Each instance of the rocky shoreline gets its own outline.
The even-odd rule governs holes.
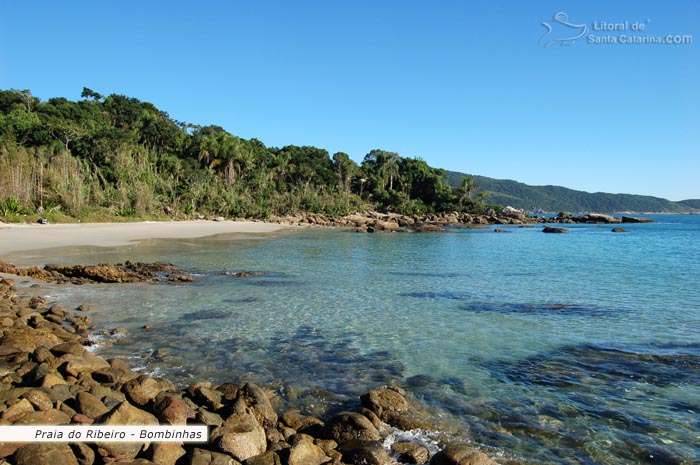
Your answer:
[[[379,232],[447,232],[447,228],[474,227],[485,227],[491,225],[515,225],[526,226],[552,224],[613,224],[636,223],[652,223],[652,219],[626,216],[616,217],[609,215],[594,213],[579,215],[574,215],[562,213],[555,217],[531,216],[510,207],[505,207],[501,212],[491,211],[485,214],[451,213],[431,215],[403,215],[392,213],[382,213],[371,211],[349,215],[338,218],[332,218],[322,214],[314,214],[308,213],[282,217],[274,217],[266,221],[277,224],[292,225],[308,225],[324,227],[336,227],[345,228],[353,231],[370,233]]]
[[[251,383],[240,386],[230,383],[215,385],[205,379],[178,390],[171,381],[136,373],[122,359],[103,359],[87,349],[92,322],[83,310],[70,311],[41,297],[19,296],[12,280],[0,278],[0,425],[172,425],[203,424],[209,427],[209,440],[206,444],[97,442],[93,443],[0,443],[0,465],[72,465],[127,464],[150,465],[313,465],[427,463],[434,465],[492,465],[497,462],[468,445],[443,445],[433,451],[418,442],[392,440],[392,434],[398,430],[435,430],[425,413],[399,387],[379,387],[361,396],[361,411],[343,412],[326,419],[306,415],[299,411],[278,412],[273,406],[279,404],[276,393]]]

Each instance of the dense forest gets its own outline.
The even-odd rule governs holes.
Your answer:
[[[472,179],[463,178],[453,188],[448,184],[443,170],[431,167],[423,159],[402,157],[396,153],[383,150],[371,150],[359,165],[342,151],[331,155],[325,149],[309,146],[267,147],[261,140],[240,138],[217,126],[201,126],[177,121],[150,103],[122,95],[105,96],[85,87],[78,102],[56,97],[43,102],[27,90],[0,90],[0,217],[13,220],[40,215],[58,221],[77,219],[96,221],[119,218],[185,218],[216,215],[231,217],[259,218],[303,212],[322,213],[335,216],[371,209],[409,214],[423,214],[448,211],[479,211],[484,209],[483,198]]]
[[[700,200],[687,200],[676,202],[657,197],[627,194],[593,193],[575,190],[559,186],[533,186],[510,180],[497,179],[455,172],[446,172],[450,185],[458,186],[466,176],[472,182],[478,184],[483,192],[487,193],[489,201],[497,204],[508,205],[528,211],[567,212],[647,212],[686,213],[690,211],[700,211]]]

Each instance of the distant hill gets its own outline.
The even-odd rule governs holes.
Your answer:
[[[700,199],[689,199],[687,200],[683,200],[675,203],[677,203],[683,205],[687,207],[696,211],[700,211]]]
[[[463,176],[471,176],[482,191],[488,192],[487,203],[507,205],[528,211],[534,211],[541,210],[551,212],[647,212],[686,213],[692,210],[700,210],[700,200],[687,200],[676,202],[657,197],[626,194],[590,193],[553,185],[541,186],[532,186],[511,180],[503,180],[449,171],[447,173],[449,185],[455,186],[459,184]]]

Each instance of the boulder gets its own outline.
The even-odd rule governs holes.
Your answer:
[[[430,465],[497,465],[497,463],[481,452],[468,446],[450,446],[434,455],[430,461]]]
[[[359,413],[349,412],[341,412],[329,420],[325,425],[323,429],[323,437],[326,439],[332,439],[341,444],[351,440],[370,441],[377,441],[381,438],[379,432],[369,419]]]
[[[79,392],[76,397],[78,410],[83,414],[91,418],[95,419],[108,412],[109,410],[101,400],[88,392]]]
[[[584,216],[586,222],[601,223],[607,224],[614,223],[620,223],[621,220],[612,216],[603,214],[595,213],[590,213]]]
[[[53,402],[46,392],[42,390],[35,389],[31,389],[22,395],[23,398],[28,400],[36,410],[46,411],[53,408]]]
[[[258,419],[260,424],[266,427],[273,427],[277,424],[278,416],[271,404],[267,394],[262,388],[255,384],[251,383],[248,383],[242,388],[241,393],[245,400],[252,410]]]
[[[158,379],[145,375],[141,375],[136,378],[131,380],[124,384],[122,391],[131,402],[139,406],[144,406],[156,398],[159,393],[167,390],[174,391],[175,387],[172,383],[166,380]]]
[[[263,427],[258,423],[257,419],[251,410],[239,403],[236,409],[237,411],[228,418],[223,425],[217,428],[212,432],[211,440],[221,451],[229,454],[239,461],[244,461],[250,458],[261,454],[266,451],[267,443],[265,431]]]
[[[397,442],[391,445],[392,452],[396,454],[399,461],[403,463],[414,464],[423,464],[427,463],[430,457],[429,450],[421,445],[409,442]]]
[[[175,425],[185,425],[188,419],[195,418],[195,410],[180,397],[174,394],[166,393],[160,393],[156,398],[153,411],[160,420],[168,424]]]
[[[228,455],[203,449],[199,448],[194,448],[191,455],[189,465],[241,465],[239,462]]]
[[[361,396],[362,406],[377,415],[380,420],[393,426],[403,430],[420,429],[431,429],[432,425],[425,419],[425,415],[414,406],[407,401],[401,388],[390,387],[372,390]]]
[[[39,442],[26,445],[18,449],[15,453],[13,458],[16,465],[79,465],[76,457],[70,447],[67,443],[50,442],[44,443]]]
[[[614,233],[624,233],[628,232],[628,230],[624,228],[618,227],[614,228],[613,227],[611,231]]]
[[[621,217],[621,223],[652,223],[655,221],[654,220],[647,218],[642,218],[626,216]]]
[[[69,360],[63,368],[64,373],[78,378],[81,373],[91,373],[100,370],[109,369],[109,363],[103,359],[87,351],[83,356],[73,358]]]
[[[70,444],[70,446],[78,462],[78,465],[93,465],[95,460],[95,454],[91,447],[89,447],[86,443],[80,442],[75,442]]]
[[[542,232],[547,233],[569,233],[572,231],[570,230],[565,228],[553,227],[545,226],[542,231]]]
[[[343,457],[343,463],[347,463],[355,465],[390,465],[394,463],[388,455],[381,441],[369,441],[351,440],[341,445],[339,449]]]
[[[165,442],[161,443],[155,443],[150,446],[150,453],[151,461],[157,465],[175,465],[178,460],[186,454],[185,449],[180,444],[173,442]]]
[[[71,420],[71,416],[60,410],[54,409],[49,409],[51,410],[29,412],[16,419],[13,423],[15,425],[65,425],[69,424]]]
[[[288,465],[319,465],[331,461],[331,458],[327,456],[321,448],[314,444],[313,438],[304,434],[300,434],[295,437],[294,444],[289,452]]]
[[[312,416],[308,416],[304,415],[298,411],[286,411],[282,416],[282,422],[289,427],[300,432],[312,427],[319,426],[319,427],[325,425],[321,420],[317,418]]]
[[[267,452],[249,459],[244,462],[244,465],[282,465],[282,461],[279,455],[274,451],[267,451]]]
[[[97,423],[108,426],[113,425],[158,425],[159,423],[156,417],[145,411],[132,406],[129,402],[124,401],[114,408],[97,419]],[[122,459],[134,459],[145,444],[142,443],[108,442],[97,442],[98,452],[103,458],[105,462],[115,458]]]

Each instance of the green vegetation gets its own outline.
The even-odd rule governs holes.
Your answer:
[[[534,211],[541,210],[551,212],[567,211],[572,212],[652,212],[685,213],[693,209],[700,209],[700,201],[689,201],[674,202],[656,197],[626,194],[590,193],[557,186],[532,186],[510,180],[502,180],[479,176],[470,176],[488,195],[489,201],[497,204],[508,205],[528,211]],[[466,175],[458,172],[448,172],[447,176],[450,186],[458,187]]]
[[[371,208],[402,213],[419,214],[449,211],[480,211],[486,208],[472,180],[464,180],[463,185],[452,188],[447,184],[444,171],[431,167],[421,159],[404,158],[393,152],[373,149],[359,165],[343,152],[330,155],[326,150],[310,146],[266,147],[260,140],[239,138],[218,126],[200,126],[176,121],[150,103],[121,95],[104,96],[85,87],[78,102],[56,97],[42,102],[28,90],[0,90],[0,216],[13,221],[43,217],[64,221],[75,219],[94,221],[221,215],[231,217],[261,218],[307,212],[338,216]]]
[[[700,211],[700,199],[687,199],[689,200],[685,200],[677,202],[677,203],[682,205],[696,212]]]

